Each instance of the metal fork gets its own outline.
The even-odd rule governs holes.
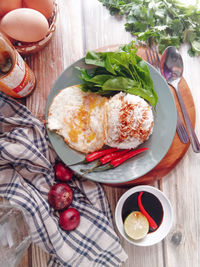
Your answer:
[[[159,55],[157,49],[158,48],[154,46],[152,47],[146,47],[145,51],[147,59],[148,62],[153,66],[160,72],[160,60]],[[182,143],[187,143],[189,140],[189,138],[182,120],[179,114],[178,109],[177,112],[177,123],[176,130],[179,137]]]

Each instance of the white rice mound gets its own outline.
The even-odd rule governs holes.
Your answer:
[[[111,147],[116,147],[122,149],[131,149],[135,148],[147,140],[153,131],[154,120],[151,106],[143,99],[141,97],[133,95],[120,92],[112,97],[107,103],[105,107],[106,109],[106,126],[105,124],[106,132],[106,139],[105,144]]]

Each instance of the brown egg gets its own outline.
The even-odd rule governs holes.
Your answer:
[[[15,9],[23,7],[22,6],[22,0],[0,0],[0,17],[3,16],[10,11]]]
[[[25,8],[21,8],[10,11],[6,14],[2,19],[0,23],[0,28],[2,28],[5,33],[10,37],[16,40],[24,42],[36,42],[44,38],[46,35],[48,31],[49,27],[48,22],[44,15],[37,11],[33,9]]]
[[[51,0],[25,0],[23,1],[24,7],[25,7],[34,9],[40,12],[48,19],[51,17],[54,7],[53,2],[55,1]]]

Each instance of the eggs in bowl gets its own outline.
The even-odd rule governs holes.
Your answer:
[[[138,96],[123,93],[119,93],[111,98],[110,99],[91,92],[86,93],[81,90],[79,85],[75,85],[62,90],[55,96],[50,105],[47,121],[47,126],[49,130],[56,131],[59,135],[63,137],[65,142],[72,148],[83,153],[88,153],[99,150],[105,145],[112,147],[131,149],[136,147],[148,139],[152,132],[154,123],[153,114],[151,107],[146,101]]]

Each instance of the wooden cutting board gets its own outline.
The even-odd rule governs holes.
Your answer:
[[[168,152],[161,162],[149,172],[143,176],[137,179],[121,184],[113,184],[110,186],[128,186],[140,184],[150,184],[157,180],[162,178],[170,172],[180,161],[184,156],[188,149],[190,144],[189,142],[186,144],[182,144],[176,132],[174,139],[170,148]],[[193,126],[195,126],[195,108],[193,98],[190,89],[187,84],[183,77],[180,83],[180,91]],[[113,45],[115,46],[109,46],[97,50],[99,51],[113,51],[117,49],[119,45]],[[171,86],[172,92],[174,96],[176,102],[177,108],[183,120],[182,112],[181,112],[179,103],[174,90]],[[147,60],[144,47],[139,49],[137,54],[145,60]]]

